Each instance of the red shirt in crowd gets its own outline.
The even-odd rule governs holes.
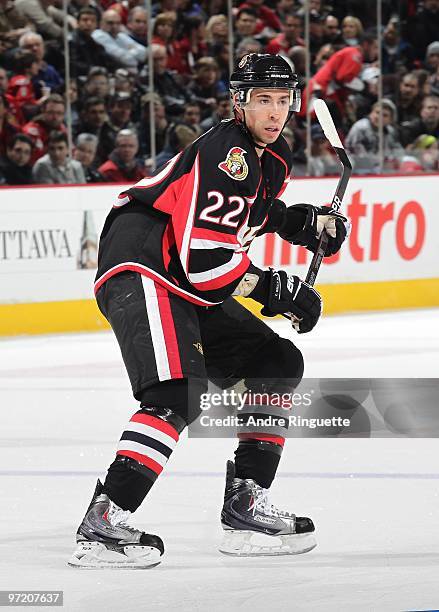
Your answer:
[[[302,95],[302,103],[301,110],[299,114],[302,117],[306,116],[306,109],[309,93],[317,89],[321,91],[321,97],[335,101],[342,113],[344,109],[344,103],[349,92],[347,88],[348,84],[355,78],[359,76],[363,66],[363,55],[361,49],[357,47],[346,47],[333,54],[310,80]]]
[[[287,53],[292,46],[305,46],[305,43],[303,39],[299,37],[292,44],[287,40],[284,33],[280,33],[279,35],[274,38],[267,44],[266,49],[266,53],[272,54]]]
[[[184,74],[191,74],[193,66],[198,59],[207,55],[208,48],[206,43],[203,41],[198,41],[198,49],[196,53],[194,53],[190,39],[186,37],[178,41],[178,52],[182,63],[184,67]]]
[[[6,97],[9,103],[11,111],[14,115],[19,123],[23,124],[25,120],[23,113],[23,106],[35,106],[37,103],[33,84],[30,78],[24,75],[16,75],[10,79],[6,93]]]
[[[30,137],[34,145],[31,161],[32,165],[42,156],[47,153],[47,143],[50,132],[56,128],[49,127],[40,119],[35,119],[25,124],[22,129],[23,133]],[[62,125],[55,130],[66,133],[67,131],[65,125]]]
[[[188,73],[187,63],[180,48],[179,42],[177,41],[166,42],[165,40],[156,35],[152,39],[152,44],[156,44],[165,47],[168,55],[167,62],[167,69],[175,71],[180,74],[184,74]]]
[[[115,2],[117,3],[111,3],[106,10],[115,10],[119,15],[123,24],[125,25],[127,24],[129,9],[126,5],[119,2]]]
[[[104,177],[105,181],[110,182],[119,183],[136,182],[147,176],[147,170],[137,165],[131,170],[122,170],[113,160],[107,160],[98,168],[98,172]]]

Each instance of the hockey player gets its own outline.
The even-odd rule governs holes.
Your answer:
[[[272,381],[269,391],[293,389],[303,376],[303,356],[290,340],[282,338],[230,296],[250,296],[262,305],[264,314],[294,313],[294,328],[301,334],[311,331],[321,315],[321,300],[317,291],[286,271],[262,270],[251,263],[246,251],[255,237],[267,232],[278,232],[285,240],[314,249],[323,226],[330,235],[326,255],[337,253],[346,235],[346,218],[328,215],[328,209],[302,204],[287,208],[280,199],[291,171],[291,152],[281,133],[292,112],[301,108],[296,76],[287,61],[276,55],[251,54],[244,57],[230,78],[235,118],[221,122],[168,162],[154,177],[144,179],[120,195],[107,218],[101,235],[95,291],[98,305],[115,332],[136,400],[141,404],[125,428],[104,483],[98,482],[91,503],[77,533],[77,549],[68,563],[78,567],[145,568],[159,563],[165,549],[161,539],[128,526],[126,520],[140,505],[164,467],[193,413],[188,408],[188,378],[222,380],[224,388],[241,379],[252,390],[263,380]],[[264,429],[240,436],[234,462],[228,462],[225,497],[221,520],[226,535],[220,550],[232,554],[293,554],[307,551],[315,547],[313,520],[276,509],[268,500],[268,490],[276,473],[284,442],[283,435],[267,435]],[[267,540],[263,548],[253,543],[253,535]]]

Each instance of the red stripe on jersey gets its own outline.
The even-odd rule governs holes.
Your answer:
[[[167,357],[169,365],[169,369],[173,379],[176,378],[183,378],[181,362],[175,326],[171,309],[169,294],[165,288],[155,282],[154,284],[157,295],[157,299],[164,338],[166,346]]]
[[[153,205],[153,208],[161,211],[171,216],[176,206],[180,204],[180,193],[184,185],[184,183],[187,177],[187,174],[185,174],[178,179],[173,181],[165,190],[155,201]]]
[[[204,281],[196,283],[192,283],[194,287],[201,291],[218,289],[226,286],[244,275],[251,263],[251,262],[247,255],[243,252],[243,259],[234,269],[218,277],[208,281]]]
[[[175,441],[179,441],[179,436],[177,431],[167,422],[161,419],[141,412],[137,412],[131,417],[130,422],[137,422],[154,428],[172,437]]]
[[[236,234],[229,234],[222,232],[214,230],[202,228],[194,227],[192,231],[191,237],[201,239],[212,240],[234,244],[239,244],[236,238]]]
[[[272,442],[278,444],[283,447],[285,442],[285,438],[278,436],[268,434],[248,433],[239,433],[238,436],[239,439],[247,440],[248,439],[265,441]]]
[[[279,155],[267,147],[266,146],[265,151],[266,151],[273,155],[276,158],[281,161],[284,166],[285,170],[285,178],[289,177],[288,176],[288,166],[285,160]]]
[[[268,221],[268,215],[267,215],[264,220],[260,227],[259,226],[258,233],[255,235],[259,235],[260,233],[261,232]]]
[[[113,276],[124,271],[132,271],[137,272],[163,285],[171,292],[194,304],[204,306],[213,306],[222,302],[213,302],[197,297],[186,291],[177,287],[168,281],[153,270],[142,265],[132,262],[128,262],[126,263],[118,264],[109,270],[96,281],[94,287],[94,291],[95,295],[103,284]]]
[[[164,266],[167,271],[168,269],[171,258],[169,251],[170,247],[175,243],[175,239],[172,231],[172,227],[169,222],[163,235],[162,244],[162,254]]]
[[[145,455],[133,451],[125,450],[119,450],[116,454],[128,457],[144,465],[153,471],[158,475],[163,471],[163,467],[158,463],[149,457]]]
[[[279,192],[275,197],[278,198],[280,198],[284,192],[290,181],[290,179],[288,178],[286,178]]]

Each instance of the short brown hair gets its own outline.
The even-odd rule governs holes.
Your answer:
[[[212,68],[218,72],[219,72],[219,66],[216,60],[212,57],[202,57],[196,61],[194,68],[196,73],[197,73],[206,69]]]
[[[55,94],[50,94],[43,103],[42,106],[42,110],[46,110],[45,109],[49,103],[61,104],[65,107],[65,102],[62,96],[59,94],[53,93]]]

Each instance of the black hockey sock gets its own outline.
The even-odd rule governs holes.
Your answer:
[[[129,458],[117,457],[110,466],[105,480],[103,492],[107,494],[112,501],[121,508],[133,512],[139,507],[154,483],[155,479],[150,478],[145,474],[137,471],[135,461]]]
[[[270,488],[275,476],[282,452],[282,446],[275,443],[258,440],[241,440],[235,452],[235,459],[236,477],[243,479],[252,479],[260,486],[264,488]]]
[[[133,415],[121,437],[118,447],[116,460],[110,466],[104,485],[104,491],[114,503],[123,509],[133,512],[138,508],[161,472],[178,441],[179,435],[185,426],[185,421],[169,408],[149,406],[144,406]]]

